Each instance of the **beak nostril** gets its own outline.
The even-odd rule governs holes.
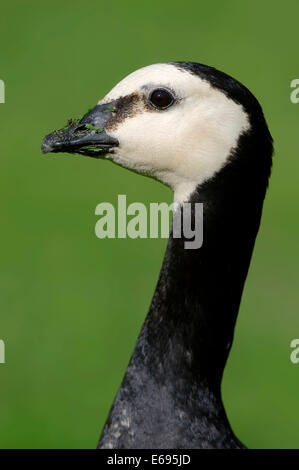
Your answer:
[[[81,124],[83,125],[79,125],[73,132],[75,134],[79,133],[83,131],[87,131],[88,129],[85,124]]]
[[[78,134],[84,132],[82,133],[86,132],[95,131],[96,133],[100,133],[104,130],[97,127],[92,124],[82,124],[77,127],[76,128],[73,132],[74,134]]]

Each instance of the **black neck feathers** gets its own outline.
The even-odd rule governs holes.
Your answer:
[[[203,203],[203,245],[199,250],[184,249],[184,239],[173,238],[171,233],[154,297],[123,381],[112,408],[99,443],[100,448],[225,448],[243,447],[230,428],[221,399],[221,379],[233,339],[234,329],[244,284],[247,274],[257,232],[259,227],[263,203],[271,167],[272,140],[257,101],[255,114],[250,114],[251,130],[240,137],[238,146],[223,169],[211,179],[198,186],[190,198],[191,204]]]

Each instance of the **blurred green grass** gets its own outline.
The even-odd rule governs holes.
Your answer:
[[[171,201],[171,192],[159,183],[131,173],[108,162],[69,156],[42,157],[40,150],[41,138],[51,130],[61,127],[69,117],[80,116],[128,73],[150,63],[175,60],[192,60],[212,65],[236,77],[251,89],[261,102],[275,142],[274,167],[259,234],[238,320],[234,344],[224,377],[223,396],[230,421],[239,438],[251,448],[298,447],[298,367],[289,362],[290,341],[299,334],[298,307],[298,123],[299,107],[290,102],[290,81],[299,76],[297,45],[299,2],[288,0],[282,4],[265,1],[240,2],[229,0],[224,2],[168,1],[163,2],[79,1],[25,2],[13,0],[1,5],[0,32],[1,49],[0,76],[6,83],[6,103],[0,105],[1,195],[1,257],[0,336],[6,343],[6,365],[0,365],[0,448],[95,448],[103,424],[126,367],[153,293],[167,240],[98,240],[94,234],[96,204],[103,201],[116,202],[116,194],[127,194],[128,202]]]

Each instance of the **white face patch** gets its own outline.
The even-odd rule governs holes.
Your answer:
[[[249,129],[248,115],[242,107],[227,97],[224,93],[210,85],[208,81],[170,64],[155,64],[135,71],[116,85],[98,104],[107,103],[131,95],[137,98],[136,111],[124,116],[111,127],[107,126],[106,132],[118,139],[119,144],[114,153],[107,156],[122,166],[151,175],[174,189],[174,200],[181,203],[187,200],[197,185],[212,177],[228,162],[228,157],[236,146],[240,135]],[[175,104],[164,110],[156,110],[145,105],[150,93],[157,88],[169,89],[175,96]]]

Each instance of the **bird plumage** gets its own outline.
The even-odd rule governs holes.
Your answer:
[[[149,174],[173,188],[177,211],[181,211],[184,202],[190,202],[193,212],[196,203],[203,203],[203,245],[197,250],[185,249],[184,238],[175,238],[171,232],[160,275],[150,308],[122,383],[114,402],[99,442],[99,448],[243,448],[243,444],[236,438],[227,419],[221,397],[221,381],[224,368],[232,343],[236,318],[256,236],[259,227],[263,203],[271,168],[272,140],[260,106],[255,97],[239,82],[214,68],[194,63],[179,62],[149,66],[135,72],[120,82],[98,105],[97,112],[112,102],[114,111],[105,124],[103,142],[109,137],[111,150],[104,155],[116,163],[140,173]],[[174,99],[169,108],[158,110],[151,105],[151,92],[161,88]],[[52,137],[47,137],[47,149],[51,147]],[[69,133],[63,140],[63,145],[70,141]]]

